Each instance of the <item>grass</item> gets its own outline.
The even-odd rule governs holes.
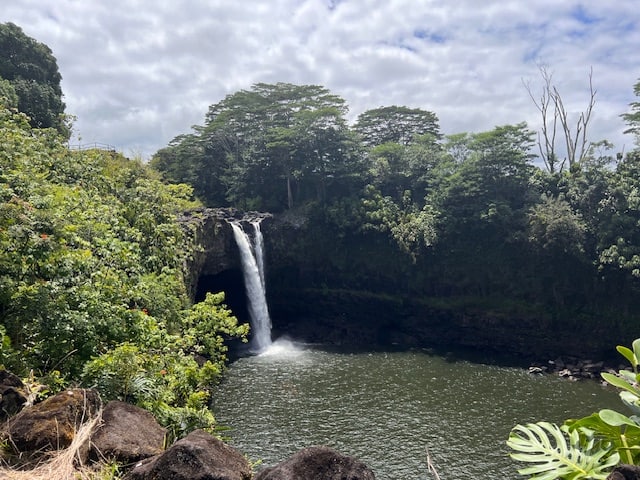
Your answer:
[[[86,448],[91,439],[91,435],[94,429],[102,420],[100,411],[93,419],[84,423],[76,432],[71,444],[67,448],[50,453],[45,460],[38,462],[35,466],[18,468],[6,466],[0,466],[0,478],[8,480],[114,480],[119,479],[117,466],[106,463],[102,463],[92,466],[84,465],[81,452]]]

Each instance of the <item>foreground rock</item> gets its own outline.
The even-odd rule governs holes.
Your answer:
[[[127,476],[127,480],[250,480],[252,476],[251,467],[246,459],[241,454],[206,432],[201,430],[197,430],[172,445],[167,451],[160,455],[144,461],[135,466]]]
[[[8,421],[3,431],[3,436],[11,447],[18,453],[42,452],[56,450],[68,447],[71,443],[76,432],[82,424],[90,420],[97,414],[101,407],[101,401],[97,391],[89,389],[72,389],[57,394],[34,406],[22,410]]]
[[[3,369],[4,370],[0,370],[0,421],[4,421],[9,417],[19,412],[27,402],[27,397],[24,392],[24,385],[19,377]]]
[[[106,459],[113,460],[126,465],[131,464],[150,457],[161,454],[164,448],[166,429],[160,426],[152,414],[145,410],[130,404],[119,401],[111,401],[105,407],[102,413],[102,424],[97,428],[92,437],[92,448],[91,457],[96,460]]]
[[[364,464],[355,458],[343,455],[330,448],[321,446],[306,448],[294,454],[288,459],[273,467],[268,468],[262,471],[257,475],[256,480],[375,480],[374,473]]]
[[[621,465],[616,467],[607,478],[607,480],[640,480],[640,467],[632,465]]]

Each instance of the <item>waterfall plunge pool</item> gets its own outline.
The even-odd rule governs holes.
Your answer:
[[[505,442],[512,427],[517,424],[544,420],[559,423],[566,419],[585,416],[603,408],[623,409],[615,390],[590,381],[572,382],[553,376],[533,376],[520,369],[472,362],[434,355],[423,351],[348,353],[293,345],[277,341],[262,354],[239,359],[231,364],[215,394],[213,406],[218,423],[230,427],[230,444],[247,455],[251,461],[262,461],[261,468],[274,465],[302,448],[314,445],[327,445],[344,454],[354,456],[370,466],[379,480],[431,479],[427,471],[426,447],[442,478],[494,478],[519,479],[516,469],[522,467],[509,458]]]

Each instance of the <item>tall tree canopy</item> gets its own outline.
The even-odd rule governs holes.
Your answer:
[[[220,199],[240,207],[279,210],[286,206],[290,208],[298,201],[311,199],[324,201],[330,191],[345,187],[355,168],[354,140],[345,120],[347,108],[344,100],[318,85],[273,84],[256,84],[249,90],[243,90],[228,96],[220,102],[210,107],[204,127],[196,127],[195,133],[176,140],[169,147],[158,152],[152,163],[168,173],[170,164],[181,163],[177,169],[188,173],[196,162],[200,167],[195,170],[217,172],[216,193],[208,190],[209,177],[195,180],[196,193],[207,199]]]
[[[359,115],[354,129],[361,137],[364,144],[371,147],[391,142],[400,144],[405,146],[411,143],[419,137],[426,134],[430,134],[440,138],[438,119],[434,113],[417,108],[411,108],[403,106],[389,106],[369,110]]]
[[[636,137],[636,141],[640,146],[640,101],[635,101],[630,104],[631,111],[621,115],[629,127],[624,133],[633,133]],[[640,79],[634,86],[634,93],[636,97],[640,97]]]
[[[18,98],[18,109],[29,116],[31,126],[38,128],[56,128],[59,132],[68,136],[69,132],[64,120],[65,105],[62,99],[61,78],[56,60],[50,48],[25,34],[19,26],[9,22],[0,25],[0,78],[10,82]]]

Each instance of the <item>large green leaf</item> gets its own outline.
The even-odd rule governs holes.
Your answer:
[[[540,480],[570,479],[574,480],[583,479],[606,479],[609,470],[619,462],[619,453],[610,454],[610,448],[604,444],[587,435],[585,431],[574,430],[570,432],[564,427],[559,427],[548,422],[539,422],[534,424],[516,425],[511,432],[506,444],[515,451],[510,454],[511,458],[531,465],[517,471],[522,475],[530,475],[534,478]]]
[[[630,392],[630,393],[638,396],[639,390],[632,385],[627,381],[619,376],[604,372],[601,375],[603,379],[609,383],[614,386]]]
[[[635,372],[636,368],[640,363],[640,338],[633,340],[632,345],[633,350],[636,360],[636,362],[634,366],[634,370]]]
[[[635,431],[640,432],[640,429],[638,425],[628,417],[613,410],[608,409],[604,409],[599,412],[600,417],[603,421],[609,425],[614,426],[619,426],[632,427]]]
[[[638,365],[638,358],[634,352],[635,351],[633,351],[627,347],[620,345],[616,346],[616,350],[630,362],[634,369],[635,370]]]
[[[578,420],[570,420],[565,423],[570,431],[579,430],[592,432],[593,436],[608,444],[615,451],[620,453],[623,457],[626,463],[635,463],[639,448],[640,442],[640,426],[632,419],[612,410],[605,409]]]

